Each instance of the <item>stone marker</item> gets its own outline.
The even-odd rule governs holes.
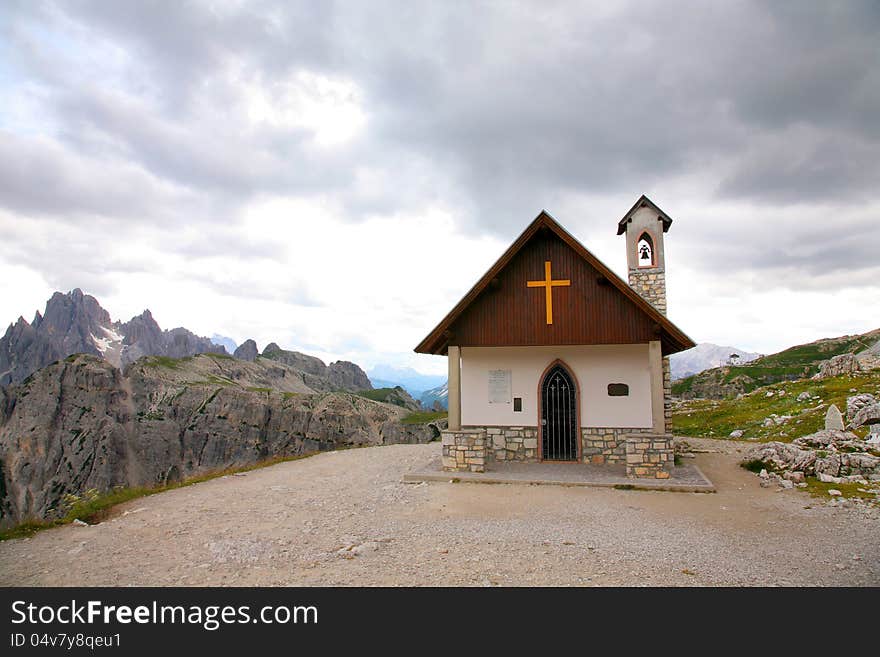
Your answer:
[[[842,414],[835,404],[831,404],[826,414],[825,423],[825,430],[844,430],[844,424]]]

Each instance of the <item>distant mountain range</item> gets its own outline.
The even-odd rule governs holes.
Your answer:
[[[434,406],[435,402],[439,404],[443,409],[448,409],[448,385],[445,381],[442,385],[427,391],[423,392],[420,398],[420,403],[426,408],[431,410]]]
[[[57,291],[47,302],[44,313],[37,312],[31,324],[21,317],[14,324],[10,324],[4,336],[0,340],[0,386],[20,382],[37,370],[74,353],[84,353],[101,357],[117,367],[122,367],[146,355],[155,355],[179,358],[200,353],[226,353],[224,348],[183,328],[162,331],[148,310],[126,322],[113,321],[94,297],[85,294],[78,288],[66,294]]]
[[[678,380],[706,370],[728,364],[743,364],[758,358],[760,354],[750,352],[727,346],[721,346],[710,343],[700,343],[694,348],[674,354],[670,358],[670,368],[672,380]],[[731,358],[735,354],[737,358]]]
[[[177,359],[204,353],[234,355],[237,359],[253,362],[258,358],[279,362],[298,371],[303,384],[316,391],[343,391],[356,392],[372,388],[370,380],[358,365],[343,360],[327,365],[318,358],[294,351],[284,350],[272,342],[259,354],[253,340],[248,340],[238,347],[228,338],[215,334],[211,339],[198,336],[184,328],[162,330],[148,310],[126,322],[114,321],[94,297],[75,289],[68,293],[56,292],[47,302],[44,313],[37,312],[30,324],[22,317],[10,325],[0,341],[0,387],[19,383],[40,369],[74,354],[90,354],[101,358],[121,369],[145,356],[163,356]]]
[[[402,368],[386,365],[377,365],[368,371],[367,373],[375,388],[392,388],[396,386],[402,387],[415,398],[419,399],[423,392],[444,384],[447,377],[442,375],[428,375],[420,373],[410,367]]]

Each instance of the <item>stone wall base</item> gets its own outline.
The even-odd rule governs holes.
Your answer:
[[[442,467],[444,471],[454,471],[484,472],[487,458],[487,442],[485,430],[479,429],[457,430],[441,430],[442,458]]]
[[[463,431],[481,431],[485,433],[487,463],[497,461],[538,462],[540,453],[538,444],[539,434],[537,426],[506,427],[496,426],[477,427],[468,425]],[[581,429],[581,462],[595,464],[615,464],[624,465],[627,461],[627,451],[626,444],[628,436],[639,434],[653,435],[653,428],[585,428]]]
[[[673,436],[669,434],[652,434],[640,433],[627,436],[625,441],[626,457],[626,473],[628,477],[665,479],[669,478],[674,464]]]
[[[537,427],[485,427],[487,437],[490,460],[503,461],[514,461],[529,462],[538,460],[538,448]]]
[[[581,428],[582,440],[582,462],[600,465],[605,464],[626,464],[626,445],[627,437],[636,434],[649,434],[654,431],[650,428]]]

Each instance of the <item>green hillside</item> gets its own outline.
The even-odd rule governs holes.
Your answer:
[[[860,393],[869,393],[880,397],[880,369],[875,371],[816,380],[806,379],[778,383],[758,388],[739,399],[694,399],[675,403],[673,410],[673,431],[676,435],[715,438],[727,438],[731,432],[738,429],[744,431],[743,440],[789,442],[794,438],[814,432],[824,427],[825,413],[832,402],[845,414],[847,397]],[[778,417],[791,416],[790,420],[764,427],[765,420],[774,414]],[[810,393],[810,399],[797,402],[797,397],[804,392]],[[864,437],[865,429],[860,429],[855,432]]]
[[[809,377],[817,372],[821,362],[840,354],[861,352],[875,344],[880,338],[880,329],[865,334],[827,339],[793,347],[772,355],[764,356],[741,366],[727,366],[711,369],[674,382],[672,386],[673,395],[686,398],[701,397],[719,399],[753,391],[758,388],[783,381],[791,381]]]

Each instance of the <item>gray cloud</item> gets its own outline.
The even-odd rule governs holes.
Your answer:
[[[173,240],[170,249],[197,257],[239,253],[252,259],[281,257],[276,244],[235,238],[241,209],[255,199],[273,195],[330,199],[350,221],[438,204],[451,207],[466,232],[512,236],[541,208],[589,212],[591,198],[613,199],[623,212],[640,192],[670,188],[707,204],[707,228],[680,234],[681,251],[695,267],[711,268],[718,252],[733,270],[778,271],[780,281],[806,280],[831,290],[844,277],[871,286],[877,258],[861,235],[874,233],[878,218],[870,203],[880,184],[880,5],[873,1],[833,3],[639,1],[604,7],[578,2],[529,3],[265,2],[222,5],[192,2],[81,2],[7,3],[0,27],[7,63],[0,78],[0,100],[21,93],[39,110],[40,123],[28,134],[5,133],[0,141],[0,205],[26,216],[69,220],[97,215],[114,220],[120,234],[181,221],[217,236],[217,240]],[[313,149],[307,129],[246,123],[241,89],[231,70],[265,86],[303,70],[353,82],[360,90],[368,125],[351,143],[327,150]],[[829,220],[775,221],[776,216],[806,203],[821,208]],[[750,208],[734,226],[711,217],[714,204]],[[207,279],[205,283],[233,294],[236,285]],[[851,223],[841,230],[829,219],[846,215]],[[289,292],[308,304],[308,294]],[[374,182],[359,184],[365,171]]]
[[[579,3],[527,4],[458,7],[375,2],[363,7],[322,2],[245,4],[225,12],[195,3],[169,4],[77,2],[41,14],[60,30],[72,23],[86,34],[115,42],[130,55],[132,75],[143,76],[144,103],[133,103],[100,87],[69,84],[57,98],[57,109],[71,132],[102,131],[151,174],[236,199],[262,191],[334,194],[352,204],[352,216],[358,216],[358,198],[349,194],[354,167],[390,167],[403,155],[435,162],[438,176],[452,179],[454,195],[471,208],[471,220],[496,230],[511,212],[568,192],[630,193],[720,159],[717,193],[724,198],[753,198],[785,204],[803,195],[841,200],[865,193],[878,184],[875,162],[880,154],[880,55],[875,42],[880,13],[875,3],[816,4],[752,3],[633,3],[602,15]],[[218,70],[232,61],[266,79],[302,69],[349,77],[364,87],[371,118],[369,142],[337,159],[305,152],[302,133],[265,130],[244,134],[205,114],[204,99],[222,103],[225,91],[211,86]],[[781,142],[780,131],[800,125],[800,141]],[[430,196],[430,186],[421,182],[419,198]]]

